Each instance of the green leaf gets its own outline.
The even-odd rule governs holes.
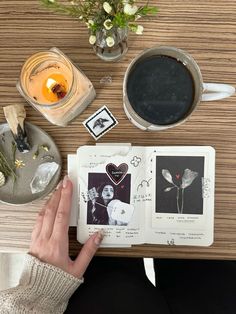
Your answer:
[[[50,10],[60,14],[68,15],[72,17],[83,21],[87,23],[90,19],[94,21],[94,25],[89,29],[93,33],[100,29],[104,28],[103,24],[106,19],[111,19],[114,26],[122,28],[129,26],[130,29],[134,29],[134,26],[128,24],[133,24],[138,16],[143,17],[151,14],[155,14],[159,11],[157,7],[149,6],[148,3],[144,6],[139,7],[139,8],[135,15],[128,15],[124,13],[124,6],[122,0],[109,0],[109,4],[112,6],[113,10],[111,14],[106,13],[103,7],[104,0],[74,0],[72,5],[71,1],[68,1],[68,4],[61,3],[61,1],[57,0],[52,1],[48,0],[39,0],[42,5]],[[131,5],[136,2],[133,0],[128,1]]]

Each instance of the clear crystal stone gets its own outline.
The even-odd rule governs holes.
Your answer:
[[[100,79],[100,83],[103,84],[111,84],[112,82],[112,78],[109,74],[108,76],[105,76]]]
[[[47,162],[38,166],[38,167],[32,180],[30,184],[32,194],[33,193],[34,194],[42,192],[48,185],[53,177],[57,171],[59,167],[59,165],[55,162]]]

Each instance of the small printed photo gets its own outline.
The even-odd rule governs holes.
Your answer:
[[[96,140],[106,133],[116,125],[118,124],[117,120],[115,118],[106,106],[104,106],[96,112],[86,120],[83,123],[83,124],[89,132]]]
[[[131,221],[134,209],[133,205],[130,205],[131,177],[128,173],[119,185],[115,185],[110,179],[106,173],[88,173],[88,182],[87,215],[87,224],[94,225],[108,225],[127,226],[129,223]]]
[[[203,198],[202,179],[204,176],[204,156],[156,156],[156,194],[155,203],[156,201],[155,209],[156,213],[181,214],[190,214],[203,215]]]

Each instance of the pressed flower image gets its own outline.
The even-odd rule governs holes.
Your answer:
[[[172,189],[176,189],[176,204],[178,213],[182,214],[184,209],[184,192],[187,187],[191,185],[194,180],[198,175],[198,173],[190,170],[191,169],[185,169],[182,178],[182,183],[181,181],[180,185],[176,185],[173,181],[172,176],[169,171],[168,169],[162,169],[162,174],[165,179],[170,183],[170,186],[166,188],[165,188],[164,192],[168,192],[172,190]],[[181,175],[177,174],[177,178],[180,178],[180,176]]]
[[[183,214],[203,214],[202,182],[202,178],[204,177],[204,157],[180,156],[158,156],[156,159],[156,212]]]

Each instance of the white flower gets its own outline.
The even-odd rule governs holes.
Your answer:
[[[138,25],[136,30],[135,33],[141,35],[143,33],[144,27],[142,25]]]
[[[135,167],[137,167],[141,161],[141,158],[136,156],[134,156],[130,163]]]
[[[136,21],[142,17],[141,15],[137,14],[135,18],[135,22]]]
[[[56,1],[54,0],[48,0],[48,2],[53,3]]]
[[[128,3],[124,5],[124,13],[128,15],[133,15],[137,12],[138,8],[136,5],[133,5],[133,6]]]
[[[104,2],[103,4],[103,8],[105,11],[105,12],[109,13],[108,14],[112,12],[112,8],[110,4],[108,2]]]
[[[110,19],[106,19],[108,20],[105,20],[103,24],[106,29],[109,30],[113,27],[112,21]]]
[[[170,183],[174,184],[173,181],[172,176],[168,169],[162,169],[162,174],[165,179]]]
[[[106,42],[108,47],[110,47],[114,46],[115,41],[114,41],[113,37],[110,36],[106,38]]]
[[[191,185],[194,180],[198,175],[198,173],[187,168],[187,169],[184,170],[184,175],[183,173],[181,188],[184,189]]]
[[[90,35],[89,39],[89,43],[92,45],[94,45],[96,41],[96,36],[94,35]]]
[[[128,1],[130,0],[122,0],[123,5],[124,5],[130,2]]]
[[[90,28],[92,28],[90,27],[94,25],[94,21],[90,19],[90,20],[87,21],[89,22],[86,22],[87,27]]]

